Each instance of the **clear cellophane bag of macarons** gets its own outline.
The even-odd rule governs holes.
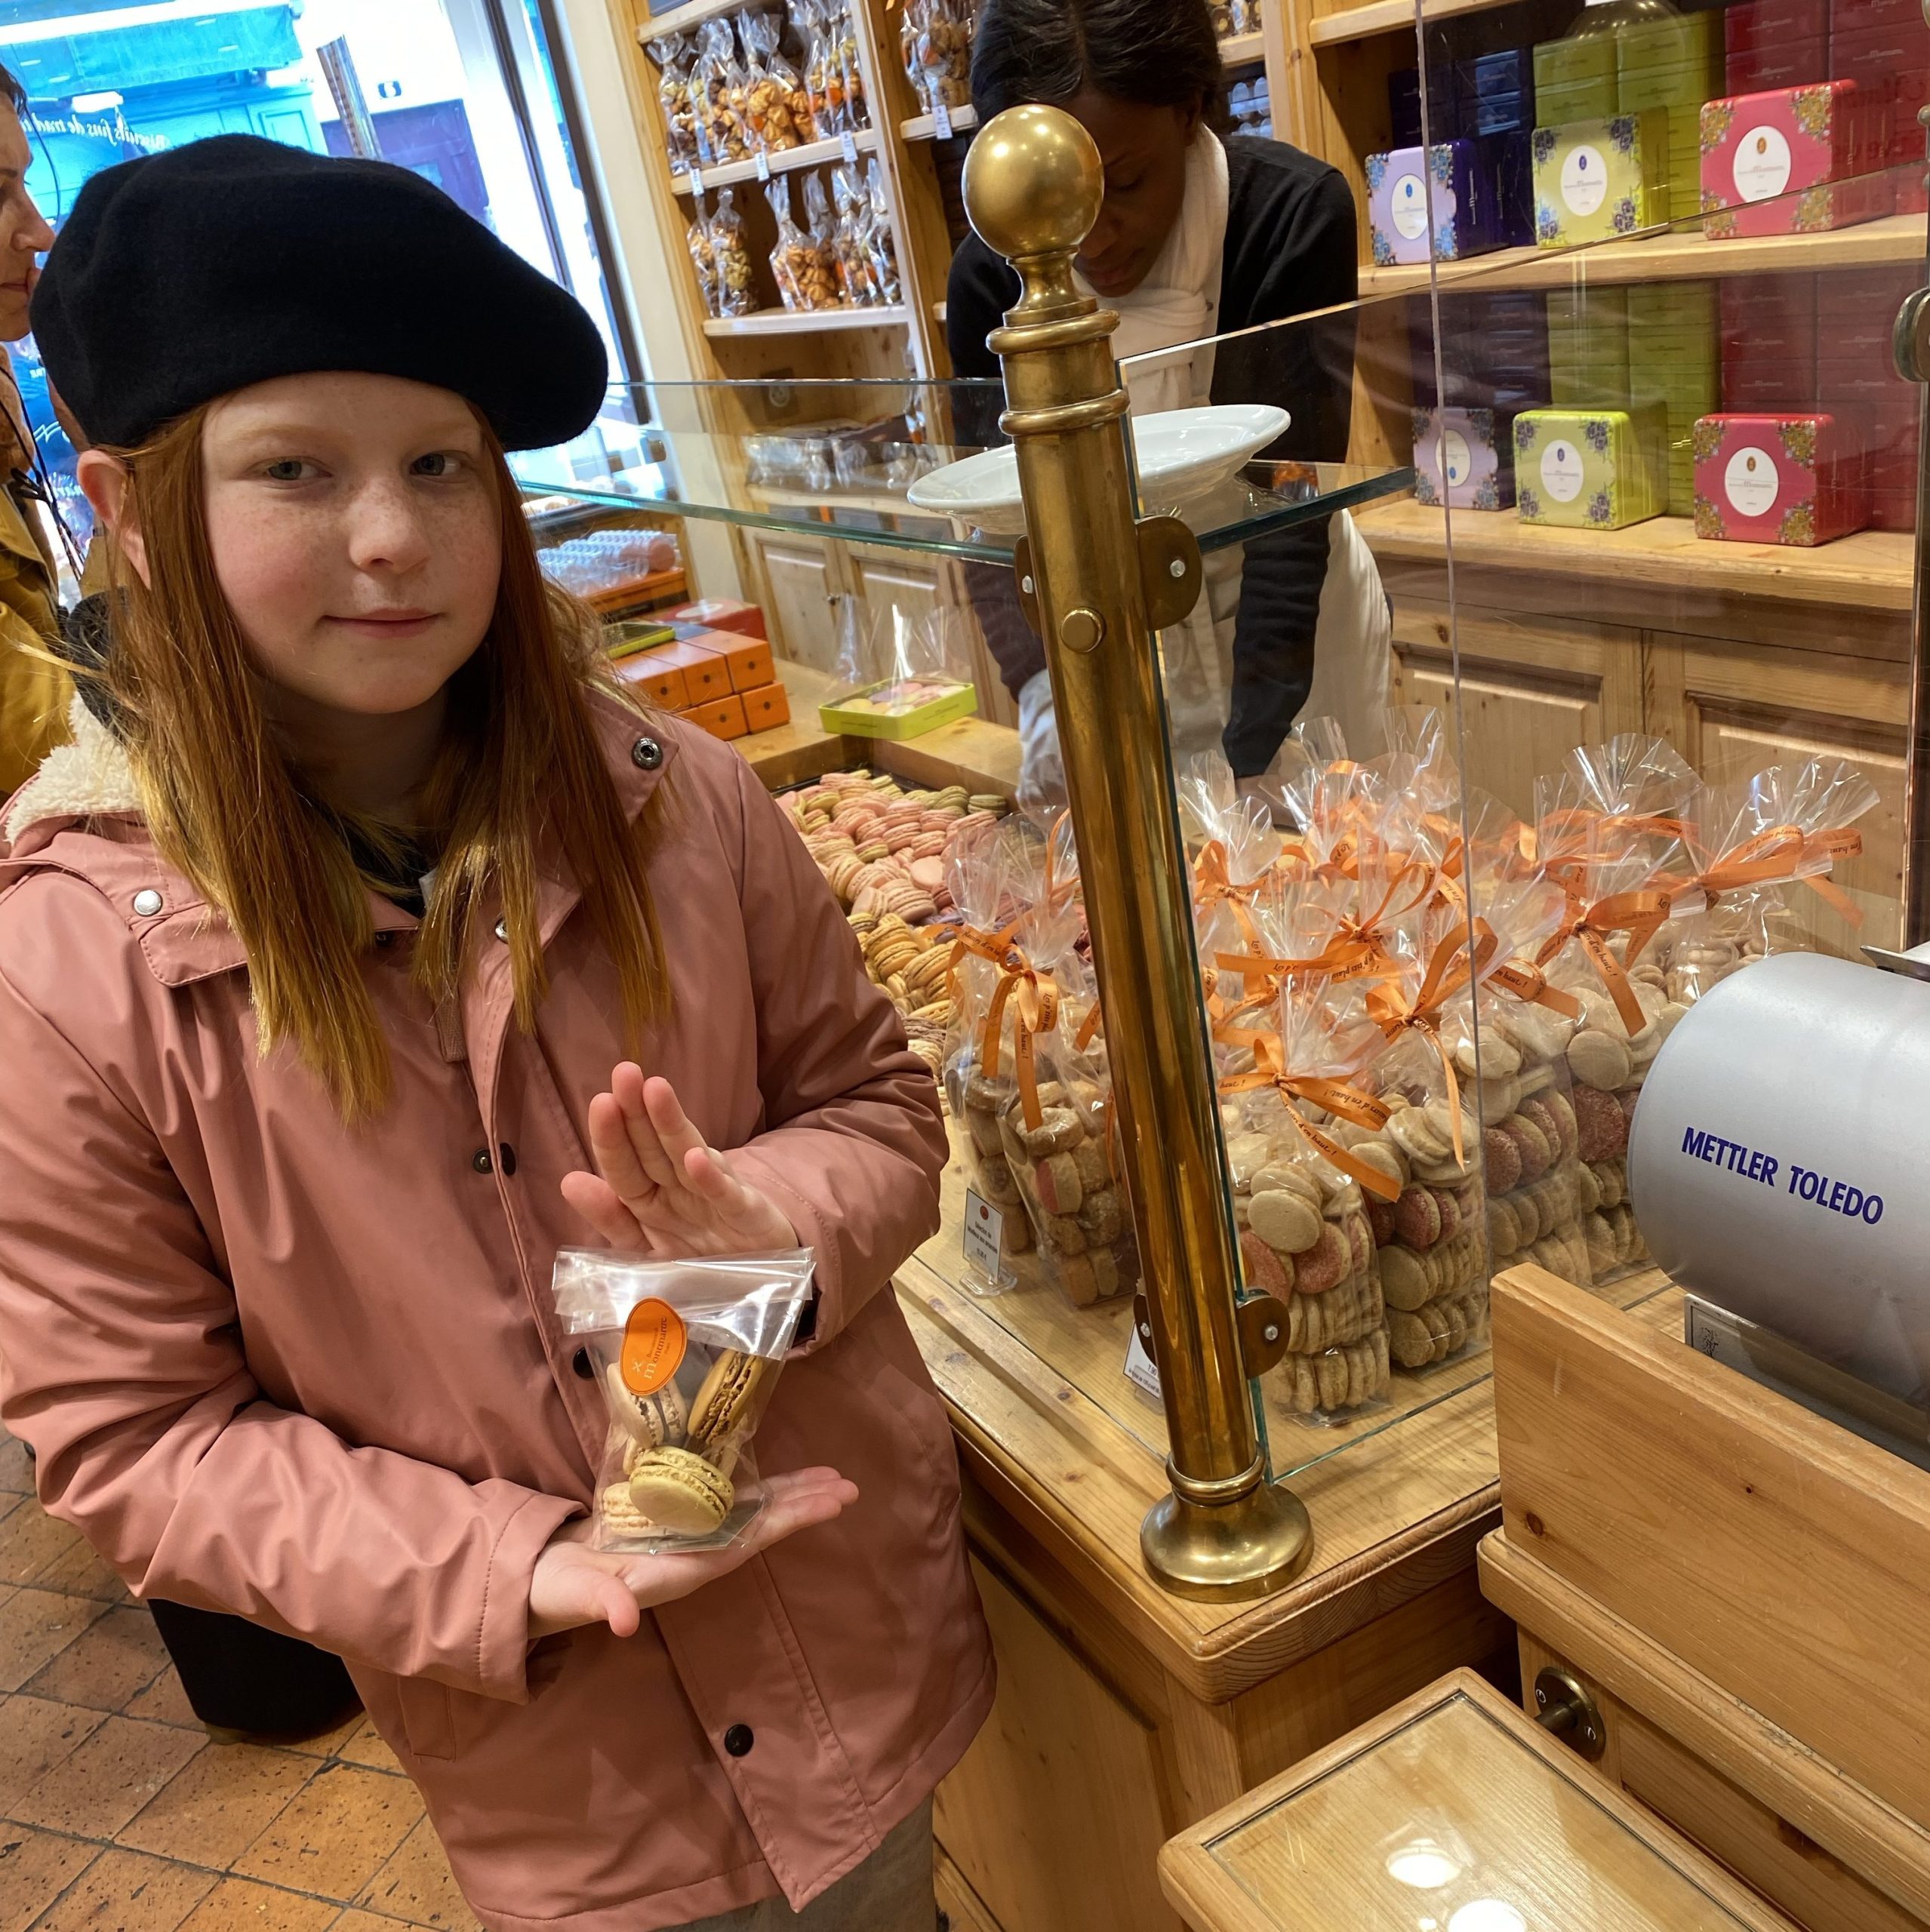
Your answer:
[[[814,1260],[809,1249],[776,1254],[656,1261],[577,1249],[559,1252],[553,1274],[553,1299],[570,1344],[586,1349],[610,1422],[597,1476],[591,1547],[619,1552],[725,1547],[745,1533],[765,1506],[753,1444],[811,1291]]]

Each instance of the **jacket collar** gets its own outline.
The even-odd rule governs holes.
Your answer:
[[[163,861],[147,834],[131,761],[124,744],[75,697],[69,713],[71,741],[49,753],[34,777],[14,796],[0,824],[0,890],[32,871],[58,870],[86,880],[119,912],[156,979],[166,986],[181,986],[246,966],[246,952],[220,912],[211,906],[189,881]],[[633,824],[679,755],[679,727],[597,691],[589,699],[594,727],[627,819]],[[539,878],[537,911],[540,940],[546,946],[578,900],[579,891],[557,854]],[[370,914],[377,931],[411,930],[418,923],[411,914],[378,894],[370,894]]]

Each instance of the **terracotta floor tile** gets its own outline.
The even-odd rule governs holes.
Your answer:
[[[181,1924],[178,1932],[323,1932],[338,1916],[335,1903],[232,1877],[223,1879]]]
[[[128,1716],[198,1729],[202,1726],[190,1704],[177,1672],[171,1664],[143,1690],[125,1708]]]
[[[455,1929],[455,1932],[480,1932],[479,1923],[467,1906],[449,1869],[446,1855],[429,1820],[424,1817],[361,1894],[357,1903],[373,1910],[418,1925]]]
[[[402,1774],[402,1768],[396,1755],[374,1727],[371,1721],[365,1718],[359,1727],[335,1753],[343,1761],[395,1774]]]
[[[211,1890],[217,1881],[213,1874],[132,1852],[109,1847],[95,1861],[51,1909],[35,1923],[33,1932],[174,1932],[199,1901]]]
[[[23,1687],[27,1694],[105,1710],[121,1710],[168,1665],[168,1654],[152,1616],[143,1605],[125,1604],[110,1607],[75,1641],[66,1647]]]
[[[326,1932],[398,1932],[398,1921],[359,1909],[350,1909],[344,1911],[327,1927]]]
[[[88,1837],[112,1838],[195,1754],[208,1747],[205,1737],[180,1728],[110,1716],[75,1751],[14,1803],[14,1811],[23,1821]]]
[[[346,1902],[355,1898],[393,1853],[422,1814],[422,1801],[412,1783],[359,1767],[331,1762],[322,1769],[234,1865],[236,1872]]]
[[[23,1494],[31,1494],[35,1488],[32,1466],[23,1444],[9,1437],[0,1440],[0,1491]]]
[[[34,1582],[57,1559],[68,1555],[76,1545],[85,1545],[77,1531],[47,1515],[37,1503],[27,1498],[0,1521],[0,1580],[20,1585]]]
[[[36,1831],[24,1826],[0,1824],[0,1932],[23,1932],[70,1883],[76,1880],[100,1851],[99,1846],[59,1835]]]
[[[0,1690],[17,1690],[52,1657],[76,1639],[107,1608],[105,1604],[87,1598],[31,1588],[20,1588],[0,1604]]]
[[[284,1747],[303,1755],[327,1758],[338,1755],[343,1746],[352,1739],[365,1721],[359,1710],[337,1727],[310,1739],[288,1744]]]
[[[130,1601],[130,1592],[112,1568],[83,1539],[65,1555],[55,1561],[35,1580],[39,1587],[115,1602]]]
[[[0,1701],[0,1816],[10,1813],[15,1803],[82,1743],[104,1721],[103,1714],[18,1695]]]
[[[116,1841],[162,1855],[224,1870],[264,1832],[291,1798],[318,1772],[315,1760],[279,1750],[237,1743],[208,1748],[189,1763],[116,1837]]]

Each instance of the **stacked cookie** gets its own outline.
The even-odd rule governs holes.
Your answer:
[[[1492,1265],[1495,1269],[1530,1260],[1582,1287],[1593,1281],[1590,1257],[1581,1219],[1579,1134],[1565,1052],[1576,1023],[1546,1007],[1501,996],[1483,1001],[1479,1017],[1481,1079],[1475,1090],[1482,1121],[1482,1158]],[[1457,1050],[1461,1065],[1471,1065],[1471,1048]]]
[[[1402,1190],[1395,1204],[1370,1203],[1368,1217],[1376,1238],[1383,1295],[1387,1304],[1390,1353],[1396,1364],[1411,1371],[1438,1363],[1484,1340],[1487,1331],[1486,1248],[1482,1189],[1470,1151],[1464,1164],[1455,1155],[1451,1115],[1444,1100],[1417,1101],[1395,1091],[1382,1096],[1392,1110],[1382,1141],[1399,1155]],[[1464,1149],[1473,1137],[1473,1123],[1464,1121]]]
[[[993,1080],[974,1070],[963,1083],[965,1118],[971,1150],[967,1170],[986,1198],[1002,1208],[1023,1207],[1023,1216],[1007,1215],[1007,1251],[1026,1252],[1036,1240],[1039,1272],[1081,1307],[1130,1292],[1138,1284],[1140,1265],[1123,1182],[1115,1174],[1107,1147],[1108,1114],[1104,1088],[1090,1078],[1042,1078],[1037,1088],[1038,1124],[1031,1125],[1016,1080],[1007,1075]],[[1025,1226],[1023,1246],[1012,1235],[1015,1220]]]
[[[1310,1152],[1297,1131],[1248,1131],[1235,1114],[1227,1122],[1240,1257],[1247,1286],[1272,1294],[1285,1309],[1288,1351],[1276,1371],[1281,1398],[1292,1413],[1311,1417],[1341,1414],[1386,1397],[1390,1383],[1389,1340],[1371,1232],[1358,1183]]]

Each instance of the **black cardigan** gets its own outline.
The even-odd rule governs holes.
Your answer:
[[[1352,302],[1357,297],[1356,219],[1352,195],[1337,170],[1283,143],[1238,137],[1227,140],[1229,202],[1217,330],[1223,334]],[[1224,744],[1236,774],[1246,777],[1264,770],[1306,701],[1313,674],[1314,632],[1328,555],[1328,519],[1325,517],[1248,544],[1234,642],[1234,688]],[[1288,409],[1292,422],[1267,456],[1304,460],[1345,460],[1349,447],[1355,317],[1347,309],[1317,322],[1219,346],[1211,393],[1214,403],[1271,402]],[[997,377],[999,366],[985,342],[1019,296],[1017,274],[974,234],[955,252],[948,282],[947,339],[955,372],[959,377]],[[1045,664],[1042,649],[998,572],[973,569],[973,594],[989,646],[1014,693]],[[961,440],[986,445],[1002,440],[991,408],[959,414]]]

